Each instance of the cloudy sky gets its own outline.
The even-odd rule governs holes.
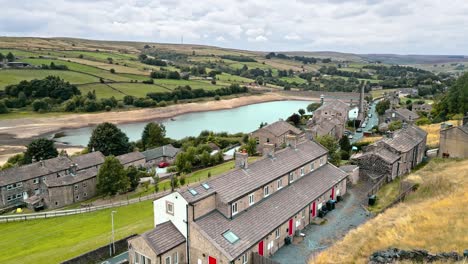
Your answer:
[[[468,55],[468,0],[283,0],[107,0],[0,0],[1,11],[0,20],[0,35],[11,36],[70,37],[97,39],[180,43],[182,35],[185,43],[203,44],[242,49],[272,51],[298,50],[305,51],[322,51],[327,50],[358,53],[440,54],[461,54]]]

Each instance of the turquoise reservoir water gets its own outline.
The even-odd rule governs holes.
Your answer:
[[[266,122],[271,123],[276,121],[280,118],[284,119],[296,112],[301,108],[305,109],[312,101],[279,101],[275,102],[268,102],[239,107],[232,109],[193,113],[185,114],[175,117],[173,121],[169,119],[160,121],[166,126],[166,135],[171,138],[176,139],[180,139],[189,136],[197,136],[201,131],[206,130],[221,132],[235,133],[240,132],[250,132],[258,128],[261,122]],[[65,136],[55,139],[56,141],[75,145],[87,146],[93,127],[84,127],[84,128],[64,130]],[[122,124],[117,126],[127,134],[131,142],[140,139],[144,126],[149,122],[138,122],[140,123]]]

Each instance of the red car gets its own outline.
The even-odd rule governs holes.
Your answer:
[[[170,164],[166,162],[160,162],[158,165],[159,168],[164,168],[169,166]]]

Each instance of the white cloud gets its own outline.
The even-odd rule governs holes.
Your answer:
[[[232,48],[267,50],[333,50],[346,52],[367,53],[467,54],[466,45],[468,38],[465,28],[468,23],[468,0],[453,0],[449,2],[437,0],[394,0],[390,1],[376,0],[279,0],[275,1],[259,0],[232,1],[228,0],[202,0],[188,3],[181,0],[94,0],[57,0],[23,1],[0,0],[4,16],[0,16],[0,35],[15,36],[68,37],[179,43],[182,35],[185,43],[216,45],[222,43]]]

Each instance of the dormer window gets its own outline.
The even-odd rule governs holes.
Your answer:
[[[249,195],[249,206],[254,204],[255,202],[254,197],[254,193],[253,193]]]
[[[304,176],[305,172],[304,167],[302,167],[301,170],[301,176]]]
[[[269,194],[269,186],[265,186],[264,189],[264,197],[265,197],[269,196],[270,192]]]
[[[294,181],[294,174],[295,173],[291,172],[289,174],[289,181],[290,183]]]
[[[310,169],[312,172],[315,168],[314,169],[315,166],[313,161],[310,165]]]
[[[281,178],[277,180],[277,188],[278,190],[282,188],[283,186],[282,182],[282,178]]]
[[[238,213],[238,205],[236,201],[235,203],[234,203],[231,205],[232,215],[233,216]]]

